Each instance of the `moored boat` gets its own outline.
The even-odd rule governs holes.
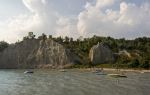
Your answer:
[[[108,76],[116,78],[122,78],[120,77],[124,78],[127,78],[127,76],[123,74],[107,74]]]
[[[28,71],[23,72],[26,74],[31,74],[35,72],[31,71],[28,70]]]

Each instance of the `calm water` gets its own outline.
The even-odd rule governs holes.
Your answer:
[[[107,77],[109,76],[101,75],[97,75],[90,72],[85,72],[69,70],[67,71],[69,72],[48,71],[44,70],[35,70],[35,73],[30,75],[28,74],[23,74],[24,70],[0,70],[0,95],[150,95],[150,73],[146,73],[142,74],[138,73],[127,73],[128,77],[129,78],[122,78],[118,79]]]

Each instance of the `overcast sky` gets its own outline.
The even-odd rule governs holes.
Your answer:
[[[150,37],[150,0],[0,0],[0,40],[4,40],[10,42],[14,42],[18,40],[20,40],[25,36],[26,36],[28,32],[32,31],[35,35],[40,35],[44,33],[48,35],[61,36],[68,36],[76,38],[80,37],[78,36],[89,37],[94,35],[103,36],[110,36],[116,38],[122,38],[124,37],[128,39],[132,39],[134,38],[146,36]]]

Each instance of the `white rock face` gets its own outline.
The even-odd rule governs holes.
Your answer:
[[[114,61],[113,53],[112,52],[108,47],[103,45],[102,43],[98,43],[98,44],[93,46],[90,51],[89,55],[90,61],[94,64],[99,64],[103,63],[110,62]]]
[[[45,65],[49,66],[50,69],[52,67],[57,68],[65,66],[63,65],[68,65],[75,64],[81,61],[80,58],[73,53],[71,52],[67,49],[63,47],[64,46],[56,42],[51,39],[42,40],[38,39],[28,39],[14,45],[11,45],[2,52],[0,54],[0,68],[38,68],[38,66],[45,66]]]

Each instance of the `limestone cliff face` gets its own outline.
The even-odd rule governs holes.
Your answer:
[[[98,43],[98,44],[93,46],[90,51],[89,55],[90,61],[94,64],[98,64],[103,63],[110,62],[114,61],[113,53],[112,52],[108,47],[103,45],[102,43]]]
[[[28,39],[14,45],[11,45],[2,52],[0,54],[0,68],[40,68],[45,66],[49,68],[62,68],[66,65],[70,65],[73,64],[78,63],[81,61],[79,57],[72,53],[67,49],[65,48],[60,44],[50,39],[43,40],[35,39]]]

